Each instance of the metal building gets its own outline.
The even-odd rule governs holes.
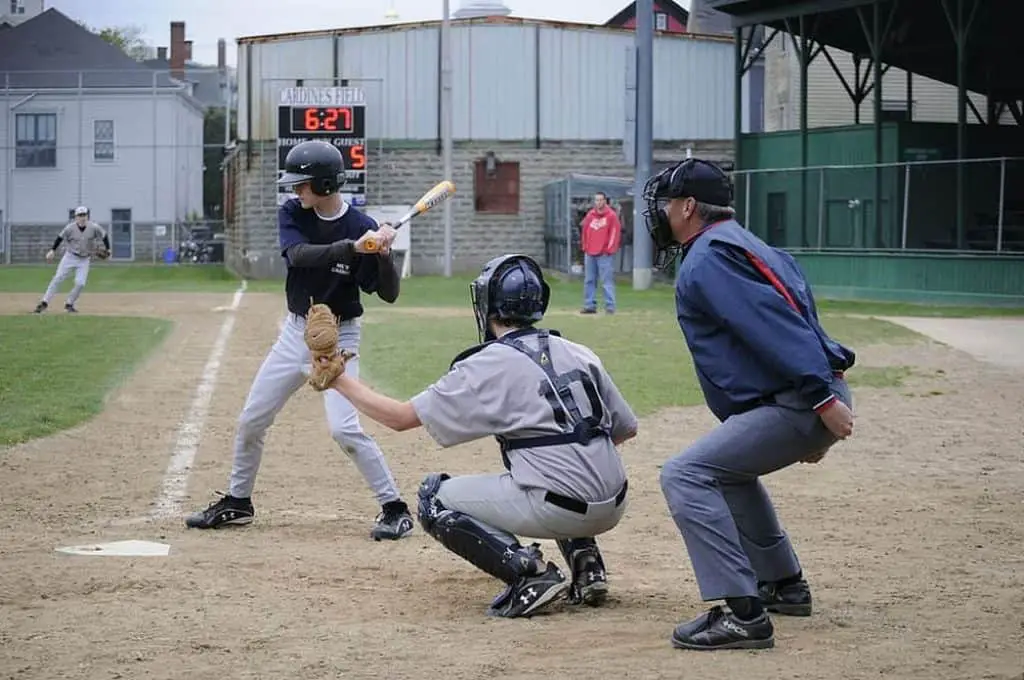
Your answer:
[[[514,249],[544,258],[544,185],[574,173],[630,178],[634,170],[625,157],[632,126],[634,32],[606,27],[492,16],[451,21],[454,180],[458,188],[453,204],[453,270],[472,271],[497,252]],[[441,23],[436,21],[301,33],[238,38],[238,147],[228,166],[235,208],[228,216],[230,264],[250,276],[281,274],[281,263],[274,247],[278,100],[283,88],[345,85],[363,89],[366,102],[366,207],[408,205],[440,178],[442,172],[440,111]],[[735,57],[732,36],[657,35],[654,46],[654,132],[656,161],[681,157],[687,150],[724,161],[732,160],[736,90],[732,87]],[[410,227],[413,273],[435,273],[444,269],[441,216],[427,215]]]

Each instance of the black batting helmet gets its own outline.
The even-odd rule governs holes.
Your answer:
[[[495,339],[489,328],[488,321],[492,318],[511,325],[529,325],[540,321],[547,309],[550,297],[550,287],[544,280],[542,270],[536,261],[528,256],[519,254],[506,254],[493,259],[484,266],[480,274],[470,285],[471,297],[481,342]]]
[[[344,159],[339,149],[332,144],[321,141],[305,141],[293,147],[286,156],[284,174],[276,181],[279,186],[292,186],[309,181],[313,193],[320,196],[326,196],[337,192],[344,183]]]

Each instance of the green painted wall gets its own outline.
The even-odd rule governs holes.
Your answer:
[[[919,303],[1024,307],[1024,256],[973,255],[848,252],[810,253],[795,252],[794,254],[820,298],[910,302]]]

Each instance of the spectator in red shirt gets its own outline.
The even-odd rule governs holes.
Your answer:
[[[585,255],[584,268],[584,303],[581,314],[596,314],[596,290],[599,279],[602,285],[606,312],[613,315],[616,307],[614,271],[614,256],[618,252],[621,242],[621,223],[614,209],[609,206],[607,196],[602,192],[596,192],[594,199],[594,207],[588,211],[581,224],[581,245]]]

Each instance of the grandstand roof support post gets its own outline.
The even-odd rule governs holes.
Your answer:
[[[875,237],[870,247],[879,247],[884,245],[881,236],[883,222],[882,218],[883,212],[881,203],[882,199],[882,171],[880,164],[884,162],[883,153],[882,120],[882,72],[881,55],[884,38],[881,25],[880,0],[874,0],[873,7],[872,50],[874,55],[873,64],[874,95],[873,100],[873,110],[875,158],[876,166],[874,172],[875,177],[874,198],[874,223],[873,228]]]
[[[800,233],[801,237],[800,246],[808,246],[806,235],[807,223],[807,167],[809,163],[808,140],[808,91],[809,85],[808,80],[810,56],[810,48],[805,25],[806,21],[805,17],[802,13],[799,18],[800,48],[800,104],[801,172],[801,203],[800,207],[801,223]]]
[[[958,95],[957,132],[957,156],[956,173],[956,196],[957,212],[956,235],[957,250],[966,250],[965,208],[964,201],[964,165],[962,161],[967,155],[966,140],[967,94],[965,85],[966,77],[966,49],[971,26],[981,1],[971,0],[972,5],[969,17],[965,17],[965,0],[939,0],[951,29],[956,47],[956,63]],[[955,7],[950,8],[950,2],[955,2]]]
[[[737,26],[734,30],[734,59],[735,63],[734,86],[734,170],[743,170],[741,149],[743,110],[742,101],[742,89],[743,77],[746,70],[745,57],[743,46],[743,36],[744,30],[742,26]],[[749,216],[744,214],[743,219],[748,222]],[[750,181],[748,176],[745,181]]]

